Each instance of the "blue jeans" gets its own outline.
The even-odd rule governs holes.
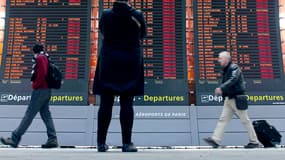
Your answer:
[[[12,133],[12,140],[17,144],[21,141],[21,137],[26,131],[32,122],[37,113],[40,112],[40,115],[47,129],[48,141],[57,141],[56,133],[54,125],[49,108],[49,103],[51,95],[51,89],[36,89],[38,90],[33,90],[32,93],[31,99],[28,107],[22,120],[17,129],[15,129]]]

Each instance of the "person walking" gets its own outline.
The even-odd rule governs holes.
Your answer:
[[[105,152],[109,149],[106,143],[107,130],[108,130],[112,115],[112,110],[115,96],[120,96],[120,121],[122,133],[122,152],[137,152],[137,149],[134,145],[131,140],[134,116],[133,102],[134,96],[140,95],[144,95],[144,76],[143,55],[141,46],[142,41],[146,34],[146,27],[144,17],[142,12],[131,7],[128,0],[116,0],[111,9],[104,10],[99,22],[99,29],[103,38],[103,42],[100,53],[99,52],[97,67],[95,73],[93,89],[93,94],[100,95],[100,106],[98,112],[97,145],[98,152]]]
[[[215,89],[215,95],[222,95],[224,99],[224,103],[223,110],[221,114],[213,134],[212,136],[204,139],[204,141],[216,149],[220,146],[223,134],[225,128],[232,118],[235,113],[238,115],[242,123],[246,129],[248,133],[249,139],[249,143],[243,147],[248,148],[255,148],[259,147],[259,143],[254,129],[249,118],[247,110],[241,110],[237,109],[235,100],[235,96],[245,94],[245,83],[243,75],[238,65],[233,63],[231,60],[231,56],[229,52],[225,51],[219,53],[218,60],[223,69],[222,77],[222,82],[219,87]]]
[[[49,108],[49,103],[51,95],[51,89],[47,87],[49,86],[46,80],[46,76],[48,72],[48,58],[46,54],[42,45],[37,43],[33,48],[34,55],[33,60],[34,64],[32,68],[33,68],[31,82],[32,80],[32,89],[33,89],[30,102],[25,113],[25,114],[18,127],[12,132],[11,137],[5,138],[1,137],[1,142],[6,145],[10,145],[12,147],[17,148],[22,136],[26,131],[32,122],[34,118],[39,111],[41,118],[46,126],[48,139],[46,143],[41,146],[43,148],[53,148],[58,147],[56,132]]]

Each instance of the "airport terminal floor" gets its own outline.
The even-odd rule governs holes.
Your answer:
[[[285,148],[282,146],[275,148],[265,148],[249,149],[245,149],[240,146],[231,146],[223,148],[214,149],[210,147],[206,146],[188,146],[166,147],[138,147],[140,152],[132,153],[123,153],[120,148],[112,148],[107,152],[101,153],[103,152],[98,153],[95,147],[86,147],[64,148],[46,149],[42,149],[38,147],[30,146],[22,146],[18,148],[12,148],[5,146],[0,146],[0,160],[100,160],[167,160],[283,160],[285,156]]]

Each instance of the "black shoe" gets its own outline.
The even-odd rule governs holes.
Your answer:
[[[46,142],[46,143],[41,145],[41,148],[57,148],[58,147],[58,143],[55,141],[50,141]]]
[[[250,143],[252,142],[248,143],[248,144],[243,147],[245,148],[259,148],[259,144],[257,143]]]
[[[138,150],[134,145],[133,143],[128,143],[130,144],[123,144],[122,148],[122,152],[137,152]]]
[[[8,137],[10,138],[5,138],[1,137],[1,139],[0,139],[3,144],[5,145],[9,145],[14,148],[17,148],[18,147],[18,143],[14,142],[12,139],[13,138]]]
[[[109,149],[108,145],[104,144],[98,144],[97,147],[97,151],[100,152],[105,152]]]
[[[204,138],[204,141],[208,144],[214,148],[218,148],[220,145],[214,140],[210,137],[206,138]]]

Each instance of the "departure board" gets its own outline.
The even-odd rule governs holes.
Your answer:
[[[284,81],[284,75],[280,39],[279,17],[278,0],[194,0],[194,7],[195,43],[195,69],[197,73],[195,78],[196,84],[196,100],[198,105],[205,105],[218,104],[222,102],[222,97],[214,95],[214,89],[219,86],[221,79],[221,67],[217,61],[218,53],[226,50],[231,52],[232,60],[240,66],[243,72],[246,82],[248,98],[250,104],[285,104]]]
[[[145,86],[145,94],[141,97],[136,97],[135,102],[138,105],[188,105],[187,84],[186,54],[185,37],[185,0],[131,0],[130,5],[135,8],[143,11],[147,25],[147,35],[143,43],[144,64]],[[100,4],[100,13],[103,9],[112,8],[114,0],[103,0]]]
[[[131,0],[130,5],[135,8],[143,11],[147,25],[147,35],[143,42],[144,64],[145,86],[145,92],[144,96],[138,97],[135,98],[135,104],[140,105],[188,105],[187,86],[186,52],[185,41],[185,1],[183,0],[178,1],[172,0]],[[114,0],[104,0],[100,4],[100,13],[103,9],[112,8]]]
[[[0,75],[1,79],[0,87],[1,101],[2,104],[25,104],[30,100],[31,88],[31,84],[30,80],[32,67],[32,59],[33,55],[32,48],[35,43],[39,43],[43,44],[52,61],[58,66],[63,73],[64,82],[60,90],[53,90],[51,104],[78,105],[87,105],[88,81],[88,76],[89,72],[88,68],[89,60],[90,6],[90,0],[8,0],[6,7],[6,18],[5,37]]]

